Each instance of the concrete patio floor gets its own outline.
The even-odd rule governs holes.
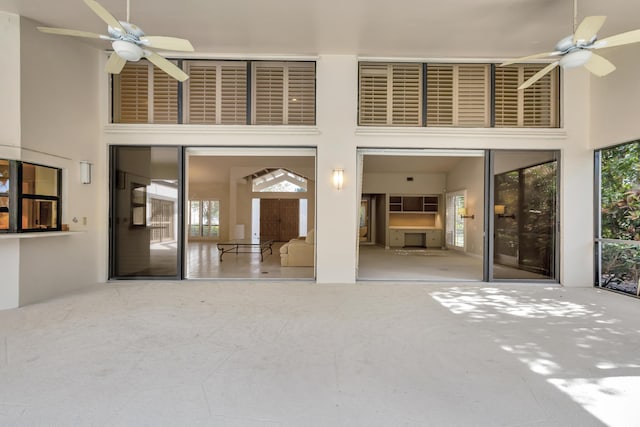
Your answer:
[[[370,283],[351,285],[321,285],[297,282],[244,284],[195,281],[191,282],[119,282],[18,309],[0,311],[0,425],[15,426],[214,426],[638,426],[637,410],[640,393],[640,300],[591,288],[568,289],[553,285]]]

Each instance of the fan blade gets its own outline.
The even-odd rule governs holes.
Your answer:
[[[117,19],[101,5],[97,1],[93,0],[84,0],[85,4],[94,11],[94,13],[100,17],[103,21],[113,28],[119,30],[124,34],[128,33],[126,31]]]
[[[160,36],[145,36],[140,38],[141,42],[145,45],[153,48],[165,50],[178,51],[187,51],[191,52],[195,50],[192,45],[188,40],[179,38]]]
[[[110,56],[106,64],[105,69],[106,72],[112,74],[120,74],[126,63],[126,60],[118,55],[115,51]]]
[[[638,29],[608,37],[601,40],[596,41],[594,44],[594,49],[606,48],[629,44],[633,43],[640,42],[640,29]]]
[[[601,77],[613,72],[617,68],[612,63],[603,57],[594,53],[592,53],[591,59],[583,66],[596,76]]]
[[[573,42],[574,44],[581,40],[584,41],[589,41],[595,36],[606,20],[606,16],[588,16],[582,21],[576,30],[573,37]]]
[[[185,73],[177,66],[158,54],[152,51],[145,50],[145,57],[154,64],[172,77],[179,81],[183,82],[190,77]]]
[[[557,51],[552,51],[554,52],[549,52],[536,54],[528,56],[517,58],[510,60],[504,62],[499,65],[501,67],[509,65],[516,63],[525,62],[534,59],[538,59],[547,57],[552,56],[556,56],[561,54],[561,52]]]
[[[556,67],[559,63],[559,61],[554,61],[556,62],[551,63],[541,70],[536,73],[519,87],[518,86],[518,90],[523,90],[529,87],[539,80],[545,75]]]
[[[90,38],[94,38],[107,40],[111,40],[111,37],[105,35],[77,30],[57,28],[45,27],[37,27],[38,30],[45,33],[60,35],[72,36]]]

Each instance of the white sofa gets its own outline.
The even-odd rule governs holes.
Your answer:
[[[293,239],[286,243],[280,248],[281,266],[306,266],[310,267],[314,266],[314,251],[315,247],[314,240],[314,231],[312,230],[308,232],[306,237]]]

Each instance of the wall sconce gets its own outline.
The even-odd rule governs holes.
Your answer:
[[[467,209],[465,208],[459,208],[458,210],[458,214],[460,217],[461,218],[467,218],[474,219],[475,217],[475,215],[474,214],[470,215],[467,215]]]
[[[80,180],[82,184],[90,184],[91,182],[91,174],[92,164],[86,161],[80,161]]]
[[[515,219],[515,214],[505,215],[506,210],[506,206],[504,205],[495,205],[494,207],[494,211],[496,215],[500,218],[508,218]]]
[[[341,190],[343,186],[344,180],[344,170],[342,169],[334,169],[332,178],[333,180],[333,185],[336,190]]]

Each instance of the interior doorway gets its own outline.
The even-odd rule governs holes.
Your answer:
[[[315,226],[316,159],[315,149],[301,148],[288,148],[210,147],[187,149],[186,175],[187,179],[186,194],[196,215],[199,211],[208,224],[213,224],[213,231],[187,238],[185,249],[185,270],[187,279],[296,279],[311,280],[315,278],[315,242],[312,237]],[[214,208],[196,210],[195,201],[215,201]],[[237,254],[232,250],[221,254],[220,245],[228,247],[235,244],[241,245]],[[294,239],[305,246],[294,248],[289,255],[289,242]],[[264,246],[266,240],[271,241],[270,245]]]
[[[484,237],[484,196],[485,150],[412,150],[360,149],[359,153],[361,166],[359,173],[360,183],[359,237],[357,278],[363,280],[475,281],[483,281]],[[449,206],[447,194],[465,195],[456,199],[453,205]],[[367,232],[362,237],[364,226]]]

